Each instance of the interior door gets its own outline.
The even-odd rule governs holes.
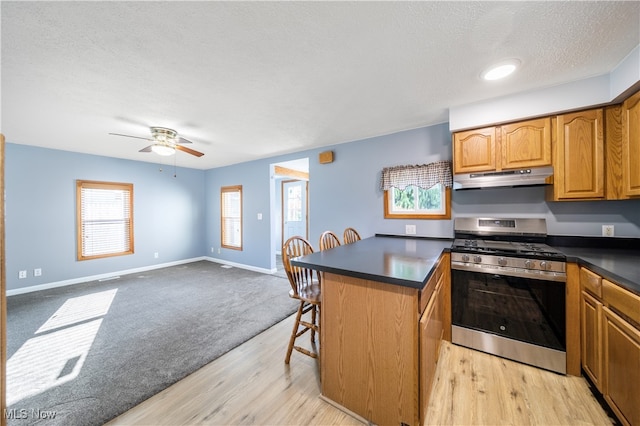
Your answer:
[[[308,182],[301,180],[288,180],[282,182],[282,246],[291,236],[301,236],[308,240],[307,209],[308,211]]]

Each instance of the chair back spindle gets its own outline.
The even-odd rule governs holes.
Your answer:
[[[350,227],[349,227],[345,229],[343,236],[344,244],[349,244],[357,241],[361,239],[360,235],[359,234],[354,228]]]
[[[326,231],[321,234],[319,242],[319,247],[321,251],[333,248],[341,245],[338,236],[334,232],[330,231]]]

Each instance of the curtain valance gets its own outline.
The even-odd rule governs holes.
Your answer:
[[[452,187],[452,180],[451,163],[448,161],[439,161],[428,164],[420,165],[408,165],[385,168],[382,170],[381,185],[381,190],[387,190],[393,187],[403,190],[408,186],[414,185],[424,189],[428,189],[437,184],[440,183],[446,187]]]

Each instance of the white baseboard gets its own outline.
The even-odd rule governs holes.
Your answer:
[[[212,257],[205,257],[205,260],[212,261],[210,262],[218,263],[252,271],[262,273],[269,274],[273,274],[277,272],[277,268],[270,269],[257,267],[249,265],[233,262],[228,261]]]
[[[96,275],[48,283],[15,289],[6,290],[6,296],[9,296],[28,293],[43,290],[66,286],[100,280],[105,280],[122,275],[136,273],[173,266],[209,259],[204,257],[187,259],[142,267]]]
[[[256,272],[267,274],[273,274],[277,272],[276,268],[270,269],[257,267],[224,260],[211,257],[204,256],[202,257],[187,259],[125,270],[89,276],[37,285],[15,289],[6,290],[6,297],[10,296],[66,286],[94,281],[101,280],[106,280],[123,275],[136,273],[173,266],[204,260],[231,266]]]

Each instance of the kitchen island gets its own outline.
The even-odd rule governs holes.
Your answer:
[[[292,260],[294,265],[322,271],[322,301],[320,363],[323,398],[350,413],[371,423],[419,425],[427,405],[441,340],[450,339],[449,262],[450,239],[411,238],[387,236],[375,236],[357,242]]]

